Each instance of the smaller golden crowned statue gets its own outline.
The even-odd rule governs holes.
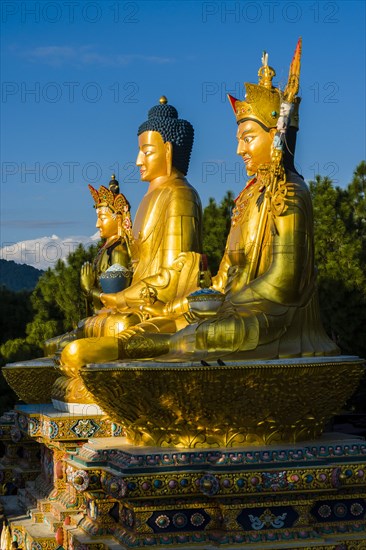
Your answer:
[[[99,230],[101,239],[104,241],[93,262],[85,262],[80,273],[81,286],[87,301],[87,309],[90,314],[96,314],[103,306],[99,298],[102,291],[102,284],[119,284],[119,289],[124,288],[130,284],[131,274],[131,260],[132,226],[130,210],[130,205],[125,196],[119,191],[119,183],[116,179],[113,173],[108,188],[102,186],[97,190],[90,185],[88,186],[94,200],[97,217],[96,226]],[[71,332],[47,340],[44,345],[46,355],[51,356],[58,352],[69,342],[78,338],[82,338],[85,333],[88,318],[79,322],[78,328]]]
[[[88,186],[95,203],[97,218],[96,226],[100,232],[100,236],[104,241],[95,258],[93,263],[86,262],[82,267],[81,274],[81,285],[87,297],[93,299],[94,313],[102,307],[99,297],[102,290],[101,279],[106,283],[107,279],[105,273],[122,273],[123,287],[129,286],[129,270],[131,263],[132,225],[130,210],[130,205],[124,195],[119,192],[119,184],[113,173],[108,188],[101,186],[98,191],[90,185]],[[116,265],[126,269],[108,271]]]

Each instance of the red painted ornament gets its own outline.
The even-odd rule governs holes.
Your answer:
[[[56,475],[57,479],[62,479],[63,477],[63,462],[61,461],[57,461],[55,467]]]
[[[63,530],[62,527],[59,527],[56,531],[55,535],[55,539],[57,543],[61,546],[62,546],[64,538]]]

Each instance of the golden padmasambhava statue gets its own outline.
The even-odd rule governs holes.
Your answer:
[[[246,83],[246,96],[244,102],[229,96],[237,121],[238,154],[243,158],[248,175],[253,176],[236,200],[225,252],[217,275],[213,280],[213,289],[225,295],[214,316],[190,326],[173,337],[167,346],[175,355],[195,358],[266,359],[338,354],[339,350],[327,336],[321,324],[316,289],[313,242],[313,215],[310,193],[302,177],[296,172],[293,162],[298,118],[297,113],[299,101],[296,97],[299,84],[301,46],[300,39],[290,69],[288,85],[283,93],[271,84],[276,72],[267,63],[267,53],[263,56],[258,85]],[[200,295],[191,297],[192,311],[200,310]]]
[[[105,307],[97,314],[83,322],[83,332],[77,340],[68,344],[62,352],[60,366],[65,375],[56,382],[53,396],[55,400],[72,403],[87,403],[93,401],[78,376],[79,367],[87,362],[99,362],[118,359],[119,335],[131,325],[136,325],[154,318],[154,322],[148,328],[153,331],[172,333],[188,323],[182,313],[188,309],[186,296],[198,288],[200,275],[201,247],[201,226],[202,214],[200,200],[196,191],[185,178],[188,169],[194,134],[193,128],[189,122],[178,118],[177,110],[162,97],[159,104],[150,109],[147,120],[138,129],[139,151],[136,163],[140,168],[141,180],[149,183],[148,189],[139,206],[133,225],[133,235],[131,243],[131,254],[133,273],[131,285],[120,292],[109,293],[103,292],[98,296]]]

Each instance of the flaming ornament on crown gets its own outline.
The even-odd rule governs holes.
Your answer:
[[[259,122],[268,129],[278,127],[278,123],[283,103],[292,104],[296,103],[296,96],[299,86],[300,64],[302,42],[300,37],[298,41],[292,62],[290,68],[288,82],[284,92],[272,85],[272,80],[276,74],[274,69],[268,65],[268,53],[264,52],[262,58],[262,65],[258,72],[259,84],[245,83],[246,96],[243,101],[237,99],[229,94],[228,97],[235,114],[238,125],[245,120],[253,120]]]
[[[109,189],[102,185],[98,190],[97,190],[89,184],[88,187],[95,203],[94,207],[97,209],[106,208],[116,217],[121,217],[121,236],[124,236],[128,242],[132,242],[132,224],[130,212],[130,204],[122,193],[115,194]]]
[[[259,81],[258,85],[250,83],[245,83],[246,95],[243,102],[228,94],[229,99],[235,114],[238,125],[245,120],[251,120],[258,121],[264,125],[267,129],[275,127],[280,113],[281,95],[280,90],[272,86],[272,80],[276,74],[273,68],[268,65],[268,54],[264,51],[262,59],[263,64],[258,73]]]

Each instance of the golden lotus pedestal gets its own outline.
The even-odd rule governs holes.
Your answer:
[[[51,357],[43,357],[36,359],[16,362],[2,367],[2,372],[5,378],[8,383],[16,393],[20,399],[26,403],[38,404],[51,402],[51,398],[52,388],[54,383],[60,375],[60,371]]]
[[[199,363],[168,363],[147,361],[88,365],[80,373],[85,385],[94,397],[96,402],[111,418],[124,426],[128,441],[136,445],[146,445],[194,448],[241,447],[248,445],[264,445],[313,439],[321,434],[327,422],[339,411],[356,389],[364,370],[364,360],[351,356],[339,356],[255,361],[229,361],[223,366],[215,362],[204,366]]]

